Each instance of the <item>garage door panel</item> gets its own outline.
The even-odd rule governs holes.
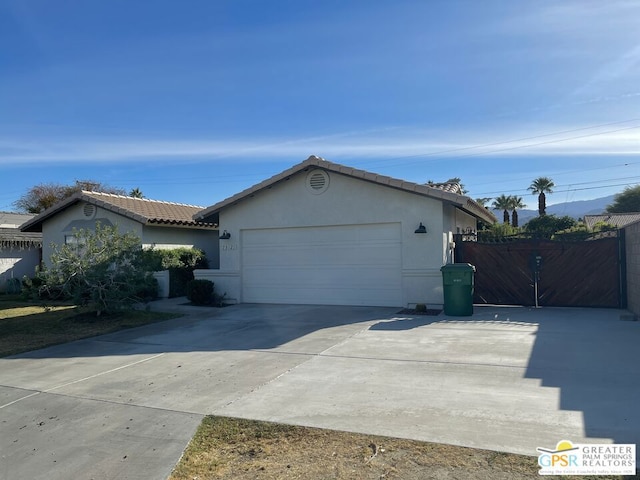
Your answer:
[[[400,278],[394,267],[383,268],[370,266],[359,268],[356,276],[352,266],[345,266],[332,268],[326,267],[316,268],[312,276],[305,267],[286,268],[278,268],[254,267],[246,271],[248,275],[244,282],[245,286],[252,287],[265,285],[265,278],[276,284],[289,287],[302,285],[312,287],[330,287],[338,284],[346,288],[368,288],[379,287],[381,283],[385,285],[391,278]],[[345,279],[350,279],[346,283]]]
[[[242,243],[243,301],[261,303],[300,303],[401,306],[401,257],[400,224],[377,224],[369,225],[249,230],[243,231]]]
[[[255,293],[251,298],[250,303],[275,303],[327,305],[346,304],[348,303],[337,303],[336,299],[344,298],[345,296],[350,299],[348,305],[369,306],[380,305],[380,300],[389,297],[389,291],[385,288],[376,288],[368,290],[359,289],[346,290],[342,287],[330,287],[312,290],[306,287],[302,287],[298,285],[292,285],[284,291],[279,287],[273,287],[265,286]],[[385,303],[381,306],[399,306],[395,303]]]
[[[263,248],[246,248],[243,253],[243,261],[248,265],[254,266],[263,265],[267,266],[278,265],[337,265],[353,264],[357,265],[384,264],[397,266],[400,262],[401,254],[397,244],[386,243],[382,245],[364,245],[357,247],[350,245],[333,245],[329,246],[320,244],[309,246],[279,245],[267,246]]]

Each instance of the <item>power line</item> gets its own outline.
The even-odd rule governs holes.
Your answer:
[[[590,190],[623,186],[628,186],[638,184],[638,182],[624,182],[626,183],[611,184],[596,186],[576,188],[572,188],[573,185],[561,186],[561,188],[566,187],[565,190],[554,189],[553,193],[563,193],[577,191]],[[476,196],[481,197],[481,196],[499,193],[500,194],[508,193],[512,193],[531,194],[528,190],[517,189],[519,190],[509,190],[503,191],[485,192],[474,194]],[[587,183],[598,183],[596,182],[584,182]],[[631,177],[634,178],[640,178],[640,177]]]
[[[592,125],[578,128],[559,131],[497,142],[488,143],[450,149],[440,150],[432,152],[402,156],[388,158],[379,160],[359,162],[360,163],[370,164],[405,159],[440,155],[494,146],[507,144],[522,141],[531,140],[553,136],[609,126],[639,121],[640,117],[621,121]],[[607,131],[588,135],[585,137],[626,130],[624,129]],[[566,139],[559,139],[554,142],[560,142],[580,138],[584,138],[582,135],[577,137],[570,137]],[[491,151],[487,152],[483,152],[480,154],[494,153]],[[515,148],[523,148],[527,146],[512,147]],[[627,129],[639,128],[635,126]],[[410,162],[414,164],[419,162]],[[406,165],[411,163],[402,163]],[[539,144],[533,144],[534,146]]]
[[[601,132],[584,135],[565,138],[563,139],[553,140],[525,145],[517,146],[504,149],[500,149],[486,152],[481,152],[473,154],[465,155],[456,158],[471,157],[496,153],[530,147],[562,142],[570,140],[585,138],[601,135],[609,133],[613,133],[640,128],[640,124],[635,126]]]
[[[610,165],[602,167],[586,168],[578,170],[572,170],[557,172],[553,173],[553,176],[560,176],[578,173],[594,171],[599,170],[610,170],[619,167],[626,167],[640,164],[640,162],[627,162],[622,164]],[[475,183],[474,186],[491,185],[497,183],[504,183],[503,179],[496,181],[480,183]],[[527,180],[531,177],[519,177],[511,179],[509,180],[513,182],[520,180]]]

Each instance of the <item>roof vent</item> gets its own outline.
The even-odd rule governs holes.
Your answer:
[[[315,169],[308,173],[306,180],[307,187],[310,192],[314,194],[320,194],[326,191],[329,185],[329,176],[327,172],[323,170],[319,169]]]
[[[96,210],[95,206],[88,203],[84,205],[83,209],[83,213],[85,217],[91,218],[95,216]]]

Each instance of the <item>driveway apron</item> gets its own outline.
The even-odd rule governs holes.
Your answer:
[[[241,305],[220,309],[190,310],[186,317],[2,359],[0,363],[0,479],[34,478],[152,479],[167,478],[204,414],[216,414],[408,438],[533,455],[538,447],[553,447],[560,439],[589,443],[640,443],[640,373],[633,367],[640,338],[640,323],[620,320],[621,311],[594,309],[532,309],[521,307],[480,307],[472,317],[420,316],[400,314],[390,308],[275,305]]]

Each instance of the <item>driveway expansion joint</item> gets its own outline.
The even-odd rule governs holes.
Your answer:
[[[367,326],[349,335],[333,345],[318,353],[311,354],[307,354],[309,358],[301,362],[281,373],[269,380],[253,388],[247,393],[241,395],[222,406],[218,411],[223,410],[238,401],[260,390],[282,378],[293,371],[316,358],[326,356],[325,353],[336,347],[344,344],[356,336],[368,330],[372,324],[378,320],[373,321],[369,321]],[[289,352],[272,352],[275,353],[296,354]],[[261,350],[250,350],[253,351],[263,351]],[[263,352],[267,354],[271,352]]]

